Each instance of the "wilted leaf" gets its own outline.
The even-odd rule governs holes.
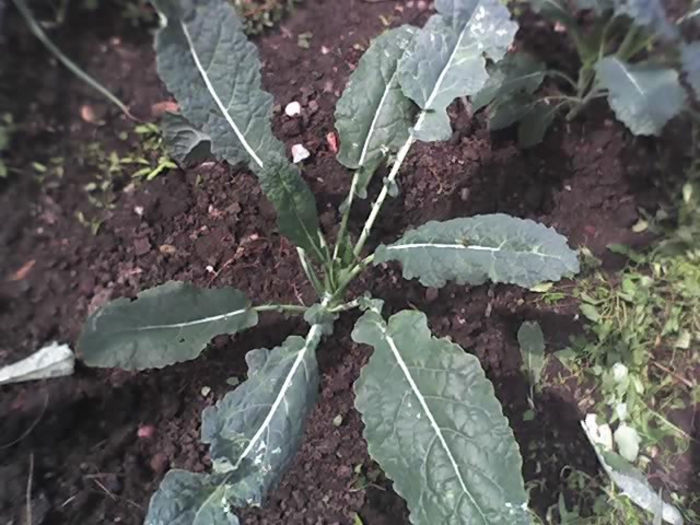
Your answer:
[[[283,145],[272,135],[270,124],[273,97],[261,89],[260,63],[256,47],[248,41],[243,31],[243,26],[230,3],[219,0],[199,0],[195,2],[169,2],[165,0],[154,0],[154,4],[166,20],[165,26],[160,29],[156,38],[157,68],[160,76],[179,104],[182,114],[195,128],[211,138],[212,154],[233,164],[245,162],[254,170],[260,169],[270,154],[284,155]]]
[[[407,279],[418,277],[423,285],[431,287],[443,287],[447,281],[454,280],[460,284],[480,284],[488,280],[529,287],[544,281],[555,281],[578,272],[579,266],[576,252],[568,247],[566,238],[544,225],[502,214],[491,214],[438,222],[432,221],[414,230],[409,231],[397,242],[389,246],[380,245],[375,252],[375,264],[392,260],[399,260],[403,267],[403,276]]]
[[[685,94],[678,80],[678,75],[675,70],[645,65],[632,65],[613,57],[607,57],[596,64],[597,77],[602,87],[608,90],[608,100],[617,117],[636,135],[658,135],[666,123],[681,111],[685,98]]]
[[[185,470],[173,469],[168,472],[161,483],[158,491],[152,496],[144,523],[144,525],[239,525],[239,520],[231,511],[226,495],[230,488],[226,481],[226,476],[200,474],[189,472]]]
[[[215,405],[204,410],[202,416],[202,441],[211,445],[210,453],[215,473],[243,472],[244,476],[236,485],[235,493],[249,504],[260,504],[267,491],[280,479],[286,467],[295,455],[303,435],[303,429],[306,418],[314,406],[318,388],[318,372],[315,351],[321,336],[321,326],[313,325],[306,339],[299,336],[289,336],[282,345],[271,350],[257,349],[248,353],[245,358],[249,368],[248,379]]]
[[[161,120],[161,128],[165,145],[169,155],[180,164],[201,162],[212,156],[211,151],[211,138],[207,135],[196,129],[182,116],[182,115],[165,112]]]
[[[366,198],[366,189],[373,173],[383,159],[400,147],[408,138],[417,108],[403,93],[398,83],[397,72],[398,61],[412,41],[416,29],[408,25],[388,31],[376,38],[362,57],[336,107],[335,118],[340,140],[340,148],[337,158],[346,167],[361,170],[361,178],[357,188],[360,198]]]
[[[638,26],[648,28],[658,36],[668,40],[674,39],[678,37],[678,30],[668,19],[664,8],[660,0],[613,0],[615,5],[615,15],[619,16],[623,15],[631,18],[633,23]]]
[[[414,311],[403,311],[391,317],[387,324],[376,311],[367,311],[357,322],[352,333],[353,341],[374,346],[374,352],[355,385],[356,406],[362,415],[365,427],[364,434],[370,454],[394,482],[394,489],[407,501],[411,523],[423,525],[454,523],[493,525],[513,525],[530,523],[521,471],[522,462],[517,444],[490,383],[486,378],[477,358],[464,352],[462,348],[446,339],[437,339],[431,335],[425,314]]]
[[[162,367],[179,362],[196,358],[214,336],[221,334],[232,334],[257,324],[257,313],[250,308],[250,303],[241,292],[232,288],[202,289],[187,283],[172,281],[139,293],[136,299],[120,298],[109,303],[87,318],[78,342],[78,350],[87,365],[98,367],[117,367],[130,370]]]
[[[700,100],[700,41],[697,41],[682,45],[681,50],[681,55],[683,72],[685,73],[687,81],[692,87],[696,97]]]
[[[596,429],[591,427],[587,418],[586,422],[581,422],[582,427],[592,446],[602,466],[610,478],[624,494],[639,507],[654,514],[661,506],[661,514],[664,521],[672,525],[683,525],[683,518],[675,507],[663,501],[660,496],[656,494],[642,472],[637,469],[618,454],[604,450],[596,444],[594,436]]]
[[[529,382],[533,387],[539,383],[545,363],[545,344],[542,330],[537,322],[523,322],[518,331],[517,337],[520,348],[523,361],[523,366],[529,377]]]
[[[315,198],[309,187],[301,176],[299,168],[292,164],[282,157],[276,156],[269,156],[265,166],[258,174],[263,191],[277,211],[279,231],[297,245],[313,255],[319,260],[324,260],[324,255]]]
[[[413,48],[399,61],[399,81],[405,94],[417,103],[423,111],[414,127],[414,136],[421,141],[447,140],[452,133],[446,108],[457,97],[474,95],[481,89],[488,78],[486,67],[486,57],[496,61],[501,59],[512,41],[518,25],[511,20],[507,8],[497,0],[445,0],[436,4],[439,14],[432,16],[423,28],[416,35]]]
[[[524,52],[509,53],[500,61],[489,69],[489,77],[482,89],[472,98],[472,107],[475,112],[496,100],[517,92],[534,93],[543,81],[545,74],[545,65],[528,53]]]

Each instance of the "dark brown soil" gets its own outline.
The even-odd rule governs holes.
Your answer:
[[[212,164],[170,173],[146,184],[130,185],[128,180],[116,180],[111,210],[99,210],[90,203],[83,186],[94,179],[93,171],[81,161],[81,145],[96,141],[125,154],[138,138],[118,139],[118,135],[134,126],[48,58],[12,11],[6,14],[1,100],[7,100],[22,126],[15,139],[10,164],[21,172],[0,185],[0,365],[22,358],[50,340],[74,343],[86,315],[107,300],[176,278],[208,286],[236,286],[257,301],[312,302],[314,294],[303,278],[292,247],[276,233],[274,212],[249,172]],[[141,523],[150,495],[169,466],[201,471],[208,468],[207,448],[198,442],[200,412],[230,389],[226,379],[245,376],[244,354],[252,348],[275,345],[290,333],[303,333],[304,323],[270,314],[255,328],[235,338],[217,336],[201,360],[140,374],[79,368],[72,377],[31,384],[0,387],[0,522],[21,523],[28,504],[36,523]],[[416,146],[403,168],[401,196],[387,204],[374,240],[391,240],[408,227],[429,220],[499,211],[540,220],[569,236],[572,245],[586,245],[609,265],[617,263],[604,249],[611,241],[637,245],[647,240],[630,232],[640,206],[653,204],[656,196],[650,183],[661,154],[672,157],[680,148],[673,136],[658,140],[633,140],[600,105],[571,125],[558,124],[544,144],[530,151],[518,151],[510,132],[490,136],[480,118],[470,121],[461,107],[453,107],[455,136],[448,143]],[[446,335],[480,358],[510,419],[523,452],[526,478],[543,480],[532,493],[533,508],[542,513],[557,499],[562,466],[570,465],[595,473],[597,464],[579,428],[580,415],[568,389],[547,389],[538,401],[538,420],[522,422],[528,388],[519,370],[520,361],[515,334],[523,319],[541,321],[551,350],[565,345],[570,334],[580,330],[575,305],[543,306],[530,293],[507,286],[446,287],[437,292],[402,280],[395,266],[371,270],[356,286],[386,299],[389,311],[415,306],[425,310],[436,333]],[[326,135],[333,132],[333,107],[362,51],[388,20],[393,25],[426,17],[425,2],[309,0],[281,28],[258,40],[264,61],[264,83],[281,107],[296,99],[305,107],[302,122],[289,120],[278,107],[273,127],[289,146],[300,141],[313,153],[303,172],[317,196],[322,223],[331,234],[350,176],[336,161]],[[351,386],[370,352],[348,339],[354,316],[344,316],[318,355],[322,376],[320,400],[307,425],[301,452],[263,509],[243,510],[244,523],[350,524],[357,513],[368,525],[406,523],[406,509],[367,454],[360,420],[353,407]],[[151,106],[168,98],[156,75],[148,31],[133,31],[109,5],[96,14],[77,15],[58,30],[57,40],[92,73],[128,102],[136,116],[152,120]],[[64,175],[36,180],[30,164],[63,156]],[[95,236],[76,219],[76,211],[104,220]],[[83,104],[89,104],[106,122],[98,127],[80,118]],[[369,206],[363,203],[353,215],[352,228],[359,229]],[[297,46],[297,34],[312,31],[310,50]],[[672,479],[673,490],[686,490],[690,479]]]

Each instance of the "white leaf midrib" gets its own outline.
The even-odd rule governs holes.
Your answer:
[[[203,80],[210,94],[214,100],[218,108],[246,151],[258,166],[261,168],[263,167],[263,162],[248,142],[246,138],[227,110],[210,80],[207,72],[200,60],[188,29],[184,21],[179,22],[188,45],[191,54],[199,73]]]
[[[447,249],[466,250],[483,251],[497,253],[503,251],[508,251],[519,254],[533,255],[546,258],[561,260],[561,257],[553,255],[530,251],[519,252],[512,250],[503,250],[503,245],[497,247],[493,247],[477,245],[449,244],[447,243],[410,243],[408,244],[404,244],[388,246],[386,248],[387,251],[397,251],[409,249],[431,248],[438,249]]]
[[[396,68],[386,86],[371,123],[363,146],[358,164],[359,167],[362,167],[365,161],[368,149],[380,115],[396,78],[398,72]]]
[[[209,323],[227,319],[239,315],[248,311],[248,308],[245,308],[204,318],[184,322],[168,324],[154,325],[143,326],[135,328],[135,331],[145,331],[161,329],[177,329]]]
[[[483,519],[484,523],[488,523],[485,514],[467,487],[455,458],[447,443],[442,431],[430,409],[425,399],[414,380],[394,340],[383,324],[375,321],[374,323],[379,329],[409,385],[425,414],[430,424],[432,429],[445,452],[452,467],[455,473],[463,493],[468,497]]]
[[[277,410],[285,398],[287,391],[291,386],[294,377],[298,369],[303,361],[307,351],[317,342],[323,326],[315,323],[311,328],[305,340],[304,345],[299,351],[283,383],[277,396],[273,402],[265,418],[255,433],[239,456],[232,469],[234,471],[238,469],[243,460],[248,456],[269,426]],[[323,306],[327,306],[324,300]]]

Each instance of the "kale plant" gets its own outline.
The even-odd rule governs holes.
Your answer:
[[[262,504],[267,493],[277,484],[300,445],[305,420],[315,403],[319,382],[316,353],[340,313],[357,307],[364,311],[352,330],[352,340],[375,348],[355,385],[356,407],[363,418],[369,451],[407,501],[413,523],[517,524],[530,522],[518,447],[492,387],[476,358],[451,341],[432,336],[425,313],[408,309],[385,318],[381,301],[365,293],[349,297],[349,284],[370,266],[398,260],[407,279],[418,278],[424,286],[441,287],[449,281],[474,285],[490,281],[528,287],[578,272],[578,257],[560,234],[541,224],[501,214],[482,215],[428,223],[407,232],[395,242],[366,253],[371,230],[388,196],[396,194],[399,171],[414,142],[447,140],[452,132],[446,107],[456,98],[473,96],[488,82],[487,62],[502,59],[518,27],[498,0],[436,0],[437,11],[422,29],[403,25],[376,38],[363,56],[336,108],[336,123],[341,143],[338,160],[353,171],[349,193],[341,208],[341,223],[334,244],[321,231],[314,196],[271,129],[272,96],[261,89],[260,63],[256,47],[246,40],[243,25],[227,0],[155,0],[163,24],[156,37],[158,73],[179,103],[181,115],[170,115],[163,124],[175,157],[184,162],[210,155],[233,165],[243,163],[257,176],[265,195],[277,210],[279,231],[296,245],[301,265],[319,297],[314,306],[255,304],[233,288],[202,289],[187,283],[169,282],[140,293],[135,300],[116,299],[88,318],[77,346],[87,365],[138,370],[163,367],[198,357],[214,335],[238,333],[257,324],[259,313],[274,311],[303,315],[310,327],[305,337],[291,335],[276,348],[251,350],[246,356],[249,378],[202,413],[202,441],[210,445],[213,472],[204,474],[172,469],[150,501],[146,524],[238,524],[231,508]],[[353,235],[348,220],[352,205],[367,195],[368,184],[382,162],[391,166],[360,233]]]
[[[488,107],[489,128],[496,131],[518,122],[518,139],[521,146],[528,147],[540,142],[557,114],[563,112],[568,120],[573,120],[592,100],[605,97],[616,116],[634,135],[658,135],[668,121],[686,109],[697,118],[697,114],[688,106],[688,91],[692,98],[700,99],[700,41],[684,42],[679,25],[670,23],[659,0],[527,0],[534,11],[553,23],[570,37],[579,59],[577,75],[572,76],[564,71],[548,68],[544,63],[527,52],[519,51],[510,54],[492,68],[490,77],[483,90],[473,98],[473,111]],[[555,80],[564,88],[555,92],[540,90],[541,85],[547,76]],[[689,91],[681,84],[679,72],[685,74]]]

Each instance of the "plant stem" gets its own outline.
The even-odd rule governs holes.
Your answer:
[[[354,256],[359,257],[370,233],[373,225],[388,194],[390,186],[394,183],[401,166],[416,138],[411,134],[399,150],[396,159],[380,193],[373,204],[371,211],[364,225],[360,236],[354,250]],[[422,112],[417,121],[415,127],[418,128],[422,122],[425,112]]]
[[[139,121],[130,112],[126,105],[101,84],[91,77],[72,61],[59,49],[55,45],[48,37],[34,17],[31,11],[23,0],[13,0],[17,8],[29,27],[31,31],[58,60],[75,75],[106,98],[121,110],[126,116],[132,120]]]
[[[287,304],[267,304],[263,305],[254,306],[252,309],[257,312],[269,312],[271,311],[283,313],[283,312],[294,313],[303,313],[307,311],[307,307],[299,305]]]
[[[345,206],[342,217],[341,222],[336,241],[333,254],[333,260],[337,259],[340,249],[345,241],[347,230],[350,212],[359,179],[358,171],[356,170],[354,174],[348,196],[344,204]]]
[[[304,249],[297,247],[297,253],[303,270],[315,290],[320,297],[326,288],[321,282],[318,278]]]
[[[548,70],[544,72],[546,76],[551,76],[558,77],[566,81],[572,87],[577,90],[577,85],[575,81],[567,74],[562,71],[558,70]]]

